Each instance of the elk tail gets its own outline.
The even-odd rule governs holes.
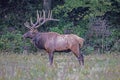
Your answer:
[[[80,48],[83,47],[84,42],[85,40],[83,38],[79,37],[79,40]]]

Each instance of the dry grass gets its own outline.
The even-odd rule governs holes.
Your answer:
[[[120,80],[120,54],[115,55],[111,54],[93,55],[94,54],[86,56],[85,57],[85,63],[84,67],[79,65],[77,60],[74,55],[70,54],[72,53],[68,54],[58,55],[58,54],[54,56],[54,65],[52,66],[50,66],[48,60],[48,56],[46,55],[42,56],[38,54],[39,55],[31,55],[33,54],[27,55],[22,55],[12,54],[12,53],[9,55],[3,55],[4,53],[0,55],[0,80]],[[116,54],[115,52],[114,54]]]

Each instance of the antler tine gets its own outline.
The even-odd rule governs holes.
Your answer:
[[[50,12],[49,10],[48,12],[48,17],[46,18],[49,18]]]
[[[59,19],[53,19],[52,16],[52,11],[49,11],[49,15],[48,13],[49,17],[48,19],[51,20],[55,21],[59,21]]]
[[[46,15],[44,9],[43,11],[43,20],[44,18],[44,21],[46,16],[44,15]]]
[[[25,22],[24,24],[26,27],[30,29],[31,27],[29,23],[30,22]]]
[[[42,13],[40,10],[39,13],[37,9],[37,21],[34,26],[36,28],[40,26],[41,24],[41,20],[44,20],[45,18],[45,13],[43,9]],[[42,15],[43,15],[43,16],[42,17]]]
[[[39,24],[41,17],[41,11],[39,15],[38,9],[37,11],[37,22],[33,25],[35,26],[32,26],[36,28],[37,24]]]
[[[45,10],[44,10],[38,15],[40,15],[39,22],[39,24],[36,28],[44,24],[47,20],[48,18],[49,20],[49,16],[47,19],[46,17]],[[42,15],[44,16],[41,16]],[[41,23],[41,21],[42,21],[42,22]]]
[[[40,19],[40,16],[38,10],[37,11],[37,23],[36,21],[35,26],[39,23]]]
[[[42,12],[38,12],[38,9],[37,11],[37,20],[35,24],[33,23],[32,18],[30,21],[31,25],[33,28],[37,28],[42,25],[46,22],[50,20],[55,21],[60,21],[57,19],[53,19],[52,16],[52,11],[49,10],[47,15],[46,17],[46,13],[43,9]]]
[[[40,10],[39,14],[40,12],[39,16],[41,17],[42,16],[42,12]]]
[[[39,22],[40,15],[39,14],[38,9],[37,11],[37,21]]]
[[[50,17],[51,14],[49,9],[48,14],[48,19],[52,17]]]
[[[52,18],[52,11],[50,11],[50,18]]]
[[[32,20],[32,16],[30,19],[31,26],[34,26],[34,24]]]

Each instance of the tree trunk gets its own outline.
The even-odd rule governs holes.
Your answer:
[[[53,0],[43,0],[43,8],[46,12],[47,11],[51,10],[51,1]]]
[[[43,0],[43,9],[45,12],[46,17],[47,16],[49,11],[51,10],[51,6],[52,0]],[[44,25],[43,26],[44,31],[48,31],[47,30],[46,24]]]

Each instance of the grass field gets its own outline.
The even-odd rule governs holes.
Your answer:
[[[85,64],[84,66],[80,66],[78,63],[77,59],[75,57],[72,53],[66,54],[62,53],[61,55],[57,54],[54,55],[54,65],[52,66],[49,65],[48,56],[46,55],[41,56],[40,54],[35,55],[29,54],[31,55],[19,55],[10,53],[6,55],[7,54],[2,53],[0,56],[0,80],[120,80],[120,55],[119,53],[109,54],[104,54],[100,55],[96,54],[86,55],[85,58]]]

